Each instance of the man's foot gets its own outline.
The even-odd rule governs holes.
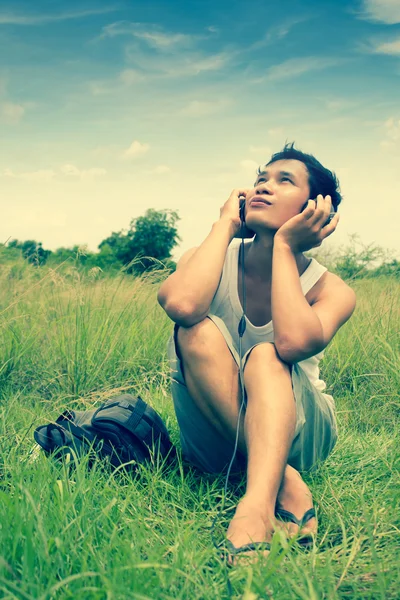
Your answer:
[[[272,538],[273,533],[277,525],[274,515],[268,515],[252,502],[245,497],[239,502],[234,516],[227,530],[228,548],[229,555],[228,562],[235,565],[239,560],[245,559],[246,563],[257,561],[261,551],[263,556],[269,555],[268,544]],[[249,545],[249,551],[245,548]]]
[[[277,499],[277,508],[283,509],[290,512],[300,521],[307,511],[313,507],[312,495],[310,490],[301,477],[301,475],[292,467],[287,464]],[[301,529],[301,537],[314,537],[317,533],[317,519],[314,517],[307,521]],[[285,523],[285,528],[290,537],[299,534],[299,526],[295,523],[289,521]]]

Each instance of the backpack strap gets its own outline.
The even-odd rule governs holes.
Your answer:
[[[49,438],[50,437],[53,430],[55,430],[60,434],[62,441],[63,445],[66,442],[65,431],[63,427],[61,427],[55,423],[50,423],[50,424],[46,426],[42,426],[46,428],[46,434]]]
[[[137,400],[135,407],[128,406],[126,407],[130,409],[131,413],[125,425],[132,433],[134,433],[145,412],[146,408],[146,404],[138,395]],[[124,405],[121,403],[122,407]]]
[[[134,407],[128,403],[122,402],[119,404],[129,409],[132,412],[124,426],[136,435],[136,429],[141,421],[145,423],[147,431],[144,435],[142,439],[138,438],[140,442],[145,444],[146,446],[150,446],[154,443],[154,439],[158,437],[163,446],[162,451],[166,452],[171,443],[160,428],[155,420],[151,420],[145,413],[147,405],[141,398],[142,397],[138,396]]]

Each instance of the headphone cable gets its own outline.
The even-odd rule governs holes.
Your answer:
[[[241,253],[242,281],[243,313],[238,326],[239,342],[239,375],[241,387],[241,403],[238,416],[234,448],[233,453],[228,468],[225,481],[223,497],[221,506],[213,520],[211,527],[211,535],[213,543],[216,549],[219,549],[224,542],[217,543],[215,537],[215,526],[217,521],[220,517],[224,509],[226,500],[229,477],[236,455],[238,447],[240,424],[240,420],[243,408],[246,403],[245,395],[243,371],[242,358],[242,338],[246,328],[245,308],[246,304],[246,296],[244,272],[244,222],[242,219],[241,224],[241,245],[240,249]],[[230,583],[228,577],[228,589],[230,589]]]

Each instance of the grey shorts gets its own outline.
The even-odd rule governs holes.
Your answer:
[[[203,471],[214,473],[221,473],[225,471],[231,459],[234,446],[223,439],[202,413],[191,397],[186,386],[176,340],[177,331],[179,326],[175,324],[173,333],[167,342],[167,355],[171,372],[171,390],[176,415],[180,430],[182,452],[185,459]],[[309,471],[325,460],[332,450],[337,440],[337,428],[333,398],[316,389],[300,366],[296,363],[291,366],[292,385],[296,407],[296,421],[295,434],[289,454],[288,463],[299,471]],[[216,322],[236,363],[239,368],[239,356],[229,331]],[[233,471],[239,472],[246,468],[246,459],[237,453],[233,466]],[[254,346],[244,354],[242,363],[244,367],[247,357]]]

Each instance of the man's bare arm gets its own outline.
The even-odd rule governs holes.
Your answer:
[[[290,363],[302,361],[318,353],[326,347],[340,327],[349,319],[355,308],[355,292],[339,278],[332,278],[329,286],[326,286],[316,302],[310,306],[302,291],[295,257],[291,249],[286,244],[277,242],[274,246],[271,301],[274,330],[274,340],[277,351],[283,360]]]
[[[318,246],[335,231],[340,217],[338,212],[327,225],[327,220],[332,206],[331,197],[319,194],[315,200],[309,200],[307,207],[299,214],[293,217],[281,226],[275,235],[273,252],[271,304],[275,346],[282,359],[291,363],[298,362],[316,354],[324,349],[338,330],[350,317],[355,307],[355,293],[339,277],[330,283],[328,293],[320,294],[317,302],[310,306],[302,291],[296,260],[297,254]]]
[[[220,281],[226,254],[228,246],[239,230],[241,223],[239,212],[239,199],[248,191],[244,189],[234,189],[220,210],[220,219],[213,224],[211,232],[199,247],[185,254],[182,258],[175,273],[169,276],[159,289],[157,297],[158,301],[170,318],[178,324],[189,327],[199,322],[206,316]]]
[[[227,220],[219,220],[213,224],[211,232],[199,247],[191,249],[184,254],[178,264],[177,270],[165,280],[158,291],[157,300],[171,319],[180,325],[189,327],[202,320],[208,311],[219,284],[227,249],[234,235],[231,225]]]

